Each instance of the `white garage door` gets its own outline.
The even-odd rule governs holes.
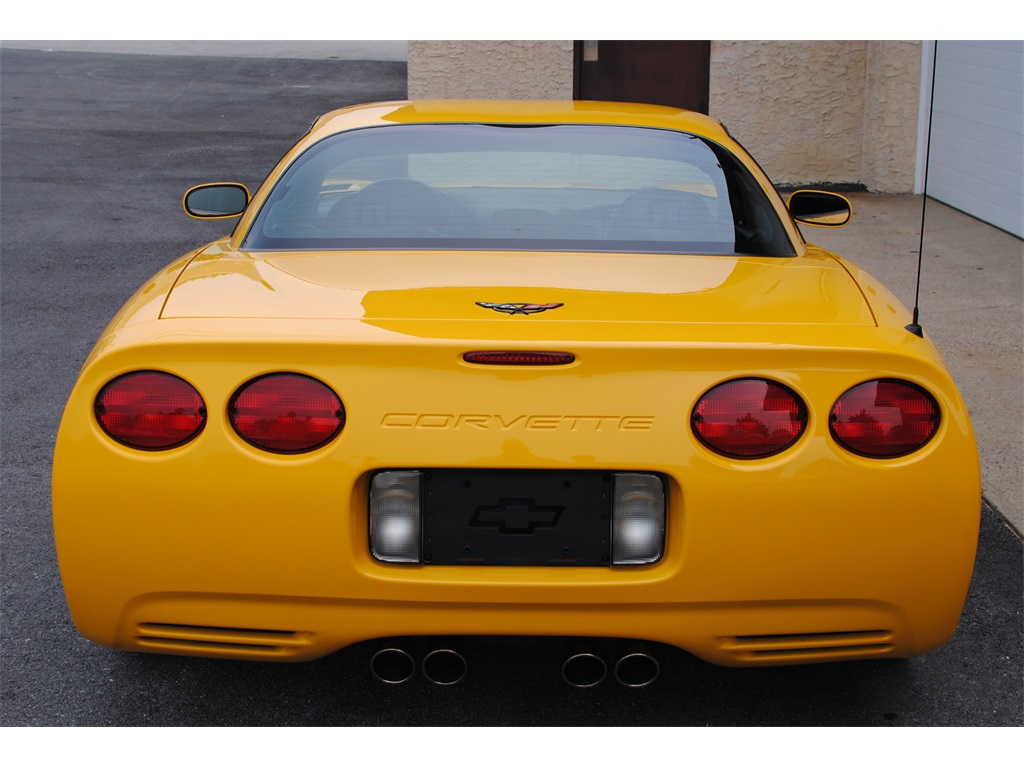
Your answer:
[[[1024,41],[939,41],[936,50],[935,90],[928,186],[928,194],[934,198],[1020,237],[1024,237]]]

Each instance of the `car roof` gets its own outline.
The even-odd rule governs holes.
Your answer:
[[[315,141],[329,134],[356,128],[394,124],[480,123],[525,124],[599,124],[663,128],[693,133],[721,142],[729,141],[728,133],[720,122],[700,113],[673,107],[616,102],[553,100],[427,100],[423,101],[398,101],[359,105],[333,111],[319,117],[311,128],[309,139]]]

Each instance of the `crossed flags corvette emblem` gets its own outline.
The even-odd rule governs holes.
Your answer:
[[[563,303],[549,303],[545,304],[525,303],[503,303],[475,302],[478,306],[511,315],[521,314],[526,315],[543,312],[550,309],[555,309],[563,306]]]

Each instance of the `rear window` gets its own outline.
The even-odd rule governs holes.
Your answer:
[[[249,250],[354,249],[537,250],[741,254],[792,256],[794,251],[770,203],[744,166],[718,145],[695,136],[668,130],[616,126],[562,125],[513,126],[444,124],[383,126],[336,134],[312,146],[285,171],[256,218],[242,246]]]

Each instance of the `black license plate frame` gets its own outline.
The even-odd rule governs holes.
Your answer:
[[[607,567],[610,561],[612,473],[598,470],[509,470],[444,469],[423,471],[423,564],[428,565],[520,566],[576,566]]]

